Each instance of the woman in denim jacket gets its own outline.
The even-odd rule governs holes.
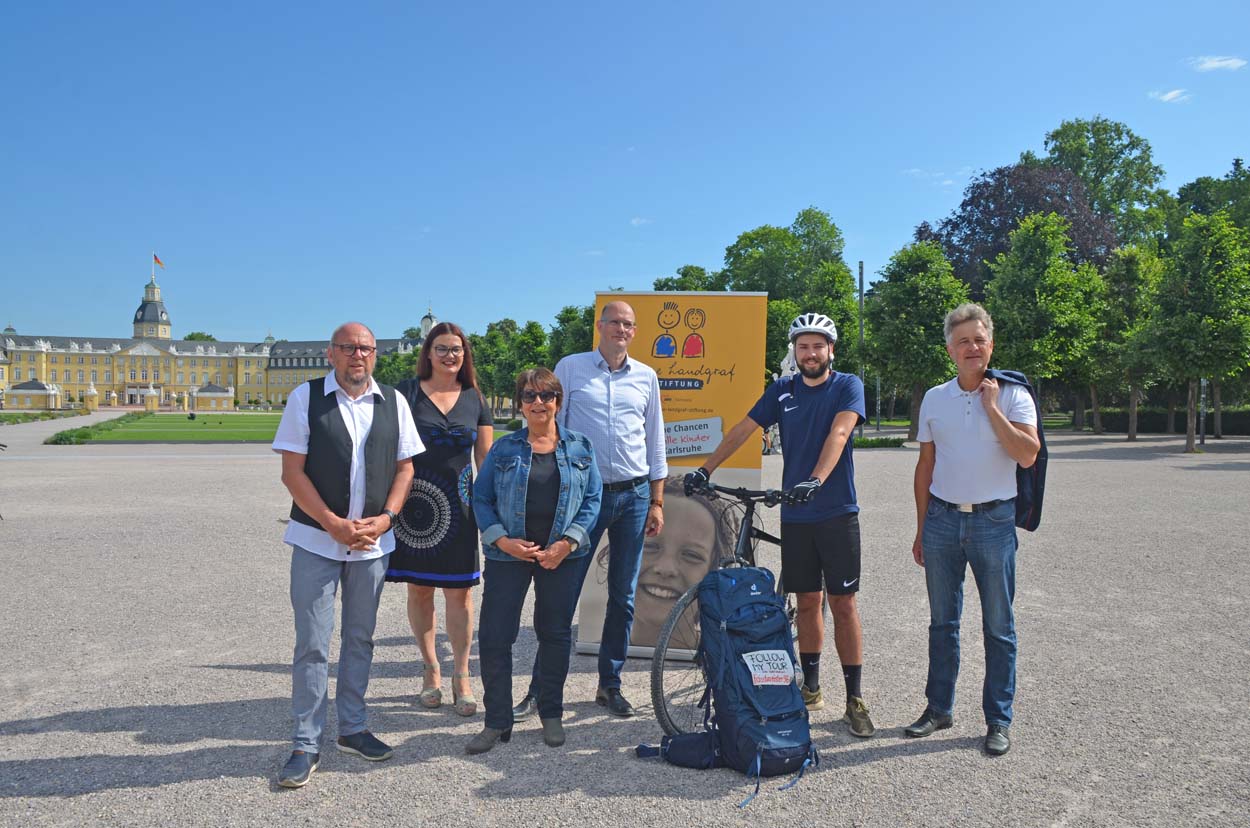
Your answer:
[[[512,726],[512,648],[517,636],[523,604],[531,581],[535,590],[534,625],[539,644],[537,657],[538,707],[545,744],[555,747],[565,743],[562,716],[563,691],[569,667],[572,619],[588,559],[587,537],[598,518],[603,486],[589,439],[574,431],[557,429],[556,416],[563,396],[560,382],[549,369],[537,368],[522,372],[517,378],[516,399],[528,426],[495,442],[481,467],[474,489],[473,508],[482,537],[485,570],[478,638],[481,676],[484,688],[485,728],[466,745],[466,752],[479,755],[510,739]]]

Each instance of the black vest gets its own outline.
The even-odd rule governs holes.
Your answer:
[[[341,518],[347,518],[350,502],[350,474],[353,448],[351,436],[339,411],[337,394],[325,394],[325,377],[309,381],[310,390],[308,407],[309,443],[305,464],[305,472],[328,507]],[[397,392],[389,386],[379,385],[383,395],[374,395],[374,411],[372,424],[365,443],[365,497],[363,517],[372,517],[381,514],[395,476],[399,438]],[[291,519],[306,525],[325,529],[293,502],[290,514]]]

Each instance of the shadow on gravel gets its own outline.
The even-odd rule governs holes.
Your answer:
[[[413,644],[414,660],[388,661],[375,660],[370,671],[370,679],[418,679],[422,676],[418,670],[419,657]],[[197,666],[203,669],[226,670],[272,674],[290,674],[292,668],[289,662],[279,663],[226,664],[206,664]],[[597,673],[597,661],[596,657],[574,654],[570,661],[569,675]],[[532,664],[534,649],[514,654],[514,674],[529,670]],[[473,677],[480,682],[475,646],[471,661]],[[450,668],[450,655],[443,661],[443,678],[447,678]],[[338,661],[333,659],[329,666],[331,676],[337,675]],[[522,640],[518,639],[517,647],[523,646]]]

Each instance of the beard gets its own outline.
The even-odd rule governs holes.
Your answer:
[[[811,379],[818,379],[826,375],[829,370],[831,363],[829,358],[819,362],[814,366],[809,363],[799,364],[799,372],[806,378]]]

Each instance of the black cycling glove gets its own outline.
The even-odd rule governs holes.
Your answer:
[[[812,477],[807,480],[793,487],[788,494],[795,504],[801,504],[809,502],[816,494],[822,483],[818,478]]]
[[[703,467],[701,467],[685,475],[684,480],[684,494],[688,497],[704,490],[710,482],[710,473]]]

